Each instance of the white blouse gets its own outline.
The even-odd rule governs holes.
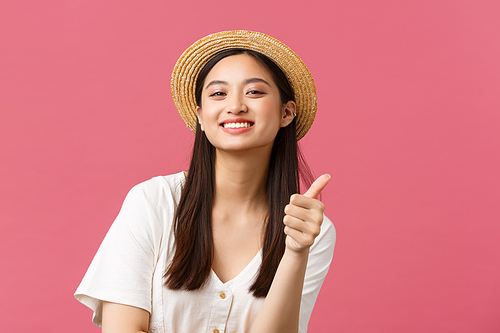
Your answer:
[[[168,261],[172,260],[174,243],[173,220],[175,206],[180,196],[181,187],[185,180],[183,172],[171,175],[155,177],[132,188],[128,194],[118,215],[102,243],[75,294],[76,298],[94,311],[93,323],[100,326],[102,319],[102,300],[133,306],[146,310],[151,314],[150,319],[149,332],[153,333],[214,332],[219,333],[249,332],[265,298],[256,298],[248,291],[258,273],[262,258],[261,251],[235,278],[223,284],[212,270],[208,282],[200,289],[195,291],[171,290],[165,287],[163,276]],[[336,234],[333,225],[329,219],[325,217],[319,234],[310,250],[303,291],[300,312],[300,332],[306,332],[309,319],[318,294],[332,260]]]

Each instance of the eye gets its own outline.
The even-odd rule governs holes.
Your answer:
[[[246,94],[253,95],[263,95],[264,93],[260,91],[256,90],[252,90],[250,91]]]
[[[210,96],[210,97],[225,96],[226,94],[224,92],[218,91],[216,92],[215,92],[208,96]]]

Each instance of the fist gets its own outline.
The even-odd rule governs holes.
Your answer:
[[[285,206],[285,216],[283,221],[285,225],[284,231],[286,235],[286,245],[287,249],[297,252],[302,252],[307,251],[314,242],[315,238],[319,235],[323,220],[324,204],[316,198],[330,180],[329,174],[324,174],[316,179],[306,193],[302,195],[298,194],[293,194],[290,199],[290,203]]]

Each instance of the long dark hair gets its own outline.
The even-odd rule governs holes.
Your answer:
[[[208,279],[212,265],[214,247],[213,243],[211,218],[215,179],[215,147],[211,144],[198,123],[190,166],[174,216],[175,254],[164,275],[166,279],[165,284],[170,289],[196,290],[203,286]],[[275,138],[271,154],[266,188],[269,205],[269,209],[263,237],[262,262],[258,276],[249,291],[256,297],[266,297],[277,269],[285,250],[284,217],[284,209],[292,194],[300,192],[301,176],[304,185],[310,185],[313,179],[312,175],[299,150],[296,138],[296,123],[295,118],[289,125],[280,129]],[[230,49],[217,54],[204,67],[197,78],[195,94],[197,103],[201,107],[201,94],[205,79],[212,68],[222,59],[231,55],[248,54],[265,66],[271,74],[279,90],[282,103],[294,100],[293,90],[284,73],[272,60],[258,52],[244,49]]]

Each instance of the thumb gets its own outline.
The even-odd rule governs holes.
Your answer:
[[[324,188],[325,188],[329,181],[331,177],[329,174],[324,174],[319,177],[312,183],[310,187],[304,195],[305,196],[315,199]]]

